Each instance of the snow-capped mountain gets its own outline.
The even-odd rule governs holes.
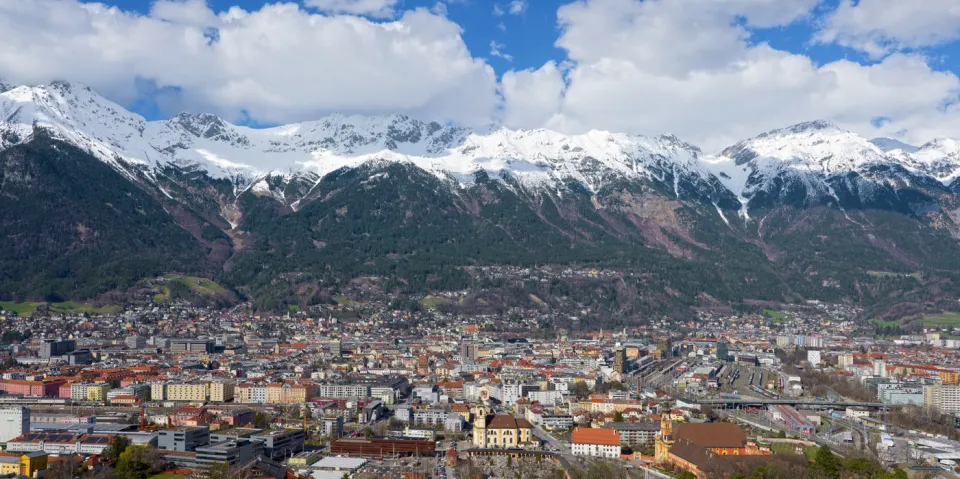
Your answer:
[[[355,167],[370,161],[407,162],[459,186],[469,185],[480,170],[496,178],[510,177],[529,187],[554,187],[566,181],[577,181],[594,191],[619,178],[640,178],[667,182],[678,196],[682,181],[708,184],[715,180],[700,162],[700,150],[671,136],[649,137],[595,131],[580,135],[563,135],[552,131],[493,129],[477,131],[432,122],[427,123],[399,115],[368,117],[332,115],[320,120],[265,129],[254,129],[233,125],[214,115],[182,113],[169,120],[151,122],[107,100],[85,87],[59,82],[47,86],[14,88],[0,95],[0,148],[27,140],[39,126],[90,152],[120,170],[171,165],[200,167],[215,177],[228,177],[241,186],[269,190],[265,175],[320,177],[342,167]]]
[[[148,121],[82,86],[57,82],[44,86],[7,88],[0,96],[0,149],[29,140],[38,127],[86,150],[131,178],[156,179],[157,169],[169,166],[199,168],[215,178],[229,178],[239,190],[249,189],[283,198],[269,176],[315,182],[330,172],[371,162],[400,162],[415,165],[456,188],[471,185],[479,171],[502,180],[511,179],[527,188],[556,190],[566,183],[577,182],[594,193],[623,181],[651,181],[678,198],[722,202],[721,197],[738,198],[745,213],[754,200],[802,198],[806,201],[855,194],[864,203],[880,188],[903,188],[925,175],[948,186],[960,176],[960,141],[935,140],[912,152],[908,145],[867,139],[822,120],[774,130],[729,147],[717,155],[704,155],[699,149],[672,136],[653,137],[596,131],[573,136],[546,130],[468,129],[395,115],[369,117],[333,115],[314,121],[257,130],[231,124],[214,115],[183,113],[164,121]]]
[[[855,205],[867,205],[882,195],[912,186],[947,186],[955,167],[960,168],[960,162],[945,155],[944,148],[928,148],[926,152],[911,153],[900,149],[887,152],[873,141],[823,121],[813,121],[771,131],[741,142],[723,150],[720,155],[706,159],[712,170],[746,207],[759,203],[770,205],[779,202],[804,205],[825,201],[833,201],[841,205],[855,198]]]
[[[890,152],[896,150],[902,150],[908,153],[912,153],[918,150],[920,148],[893,138],[883,137],[878,137],[869,141],[885,152]]]

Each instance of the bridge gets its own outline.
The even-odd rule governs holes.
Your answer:
[[[877,408],[891,407],[891,405],[881,403],[863,402],[852,402],[795,398],[786,398],[776,399],[750,398],[742,397],[738,399],[726,399],[722,398],[710,399],[693,398],[689,399],[683,398],[684,401],[697,403],[703,405],[712,405],[737,408],[747,406],[782,405],[816,407],[854,407]]]

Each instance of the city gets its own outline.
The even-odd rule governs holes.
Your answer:
[[[222,312],[185,304],[145,306],[105,315],[4,312],[4,368],[0,374],[0,439],[13,472],[59,478],[65,464],[93,472],[121,467],[121,449],[144,448],[156,473],[182,477],[254,469],[262,477],[513,477],[592,477],[598,474],[610,477],[711,477],[763,467],[801,467],[824,446],[841,458],[868,458],[880,469],[952,472],[960,459],[960,385],[960,343],[949,328],[917,334],[878,338],[855,320],[857,309],[811,302],[804,307],[758,314],[702,313],[695,332],[667,320],[618,331],[590,331],[543,337],[543,331],[503,330],[489,318],[368,309],[364,304],[327,311],[318,319],[305,313],[254,317],[237,308]]]

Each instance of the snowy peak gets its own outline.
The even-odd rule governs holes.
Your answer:
[[[919,148],[896,139],[885,137],[880,137],[869,140],[872,143],[883,151],[888,153],[897,150],[901,150],[907,153],[915,153]]]
[[[826,174],[833,174],[857,170],[866,164],[887,161],[883,151],[875,145],[859,135],[839,128],[829,122],[817,121],[803,123],[786,128],[771,131],[741,142],[724,150],[721,155],[733,159],[738,166],[753,162],[755,169],[777,169],[788,168]]]

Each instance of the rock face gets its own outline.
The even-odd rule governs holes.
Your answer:
[[[37,87],[0,87],[0,208],[12,213],[0,224],[6,239],[0,294],[90,296],[166,270],[214,276],[254,297],[268,293],[304,302],[305,283],[335,282],[366,275],[399,276],[410,290],[456,289],[472,285],[463,266],[507,264],[601,264],[647,275],[637,293],[691,305],[706,295],[716,301],[820,299],[877,302],[890,295],[868,272],[922,273],[938,282],[936,301],[953,294],[953,271],[960,269],[960,208],[954,194],[960,189],[960,142],[941,138],[916,148],[887,139],[869,140],[819,120],[761,134],[710,156],[673,136],[652,137],[595,131],[575,136],[545,130],[467,129],[399,116],[359,117],[336,115],[309,122],[259,130],[233,125],[216,116],[183,114],[164,121],[149,122],[79,85],[56,83]],[[55,253],[105,251],[121,242],[132,257],[125,265],[73,263],[64,266]],[[117,267],[125,271],[122,285],[103,280]],[[29,198],[36,208],[17,208],[14,203]]]

